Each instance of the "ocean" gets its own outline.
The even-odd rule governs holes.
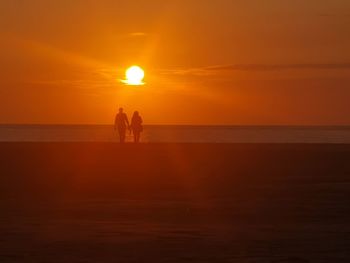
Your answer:
[[[142,142],[147,143],[317,143],[346,144],[350,143],[350,126],[164,126],[150,125],[144,127],[144,131],[142,135]],[[118,137],[112,126],[106,125],[0,125],[0,141],[3,142],[118,142]],[[127,139],[128,143],[132,141],[132,136],[128,132]]]

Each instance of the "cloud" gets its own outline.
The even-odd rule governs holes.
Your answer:
[[[318,15],[321,17],[327,17],[332,18],[336,17],[341,18],[350,18],[350,14],[339,14],[327,13],[323,13]]]
[[[350,63],[333,63],[321,64],[308,63],[304,64],[242,64],[226,65],[212,66],[204,68],[206,70],[224,70],[245,71],[265,71],[288,70],[333,70],[346,69],[350,69]]]
[[[134,33],[129,33],[128,36],[131,37],[146,37],[148,34],[144,32],[132,32]]]
[[[323,64],[311,63],[306,63],[304,64],[240,64],[222,65],[210,66],[199,68],[175,69],[160,70],[159,73],[163,75],[193,76],[198,76],[215,75],[219,72],[237,71],[252,72],[266,72],[277,71],[300,70],[350,70],[350,63],[327,63]]]

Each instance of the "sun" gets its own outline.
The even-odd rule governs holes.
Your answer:
[[[145,76],[145,72],[144,71],[141,67],[137,66],[132,66],[126,70],[126,71],[125,75],[126,79],[122,81],[127,85],[131,85],[135,86],[144,85],[144,83],[143,81]]]

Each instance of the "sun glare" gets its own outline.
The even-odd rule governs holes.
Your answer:
[[[144,71],[141,67],[137,66],[132,66],[126,70],[125,76],[126,78],[123,82],[128,85],[138,86],[139,85],[144,85],[144,82],[143,82],[145,75]]]

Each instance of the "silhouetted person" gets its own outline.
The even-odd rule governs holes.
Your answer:
[[[140,137],[142,130],[143,132],[143,127],[142,125],[143,121],[138,111],[135,111],[132,118],[131,123],[131,129],[133,133],[134,137],[134,141],[135,143],[139,143],[140,141]]]
[[[127,115],[123,112],[123,108],[121,108],[120,107],[119,112],[116,116],[115,121],[115,129],[118,130],[119,135],[120,139],[120,143],[125,143],[126,133],[126,129],[129,128],[129,123]]]

